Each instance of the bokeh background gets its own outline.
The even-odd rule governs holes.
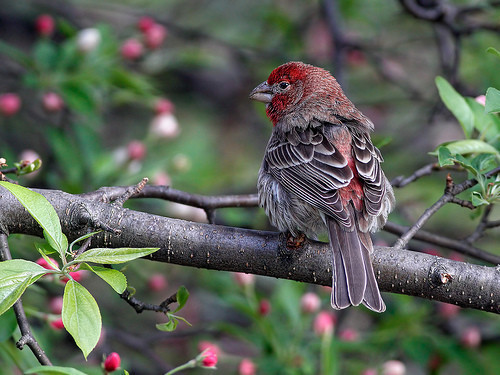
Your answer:
[[[107,186],[135,184],[147,176],[152,184],[164,184],[192,193],[213,195],[255,193],[257,173],[271,128],[262,104],[248,101],[248,93],[278,65],[295,59],[323,67],[336,76],[350,99],[375,123],[374,141],[382,150],[389,179],[408,174],[437,159],[428,154],[443,142],[464,138],[461,126],[441,102],[434,81],[437,75],[445,77],[461,94],[475,98],[485,94],[487,87],[500,87],[499,60],[485,50],[500,45],[500,6],[494,1],[388,0],[258,1],[130,0],[14,1],[0,0],[0,94],[14,94],[21,108],[8,99],[0,117],[0,155],[12,166],[16,161],[40,158],[44,164],[38,172],[17,178],[22,185],[81,193]],[[181,313],[193,326],[181,323],[173,333],[157,332],[154,324],[165,320],[156,313],[137,314],[96,277],[86,276],[81,282],[92,290],[101,308],[105,330],[101,342],[86,363],[65,330],[56,330],[50,322],[58,317],[51,310],[63,288],[48,281],[30,289],[24,299],[37,336],[53,362],[97,374],[103,354],[120,352],[123,367],[133,374],[160,374],[196,356],[207,343],[218,347],[220,374],[392,374],[403,362],[407,374],[500,374],[500,320],[493,314],[461,310],[451,305],[385,294],[389,311],[377,316],[362,308],[333,313],[329,306],[329,289],[260,277],[245,279],[229,273],[185,268],[140,260],[126,266],[125,272],[139,299],[157,304],[185,284],[192,296]],[[398,207],[389,219],[402,224],[410,224],[443,193],[445,173],[437,173],[396,191]],[[457,239],[473,231],[479,219],[462,207],[447,206],[428,222],[428,229]],[[156,200],[127,202],[129,208],[196,221],[207,221],[203,210]],[[261,209],[218,209],[215,223],[259,229],[271,229]],[[0,363],[7,373],[20,373],[37,363],[30,352],[16,350],[7,330],[1,334]],[[11,236],[10,243],[15,257],[37,260],[32,238]],[[415,241],[410,248],[474,262],[461,255]],[[498,233],[492,233],[480,246],[498,254]],[[317,328],[320,310],[334,330]],[[389,245],[396,237],[380,232],[375,240]],[[6,315],[2,327],[13,327],[13,316]],[[426,17],[445,8],[446,17]],[[312,310],[303,299],[305,294],[314,301]],[[248,358],[255,368],[245,367],[241,363]],[[194,368],[191,373],[208,371]]]

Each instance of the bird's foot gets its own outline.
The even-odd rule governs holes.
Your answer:
[[[287,236],[286,245],[288,249],[296,249],[301,248],[305,241],[306,241],[306,237],[304,233],[299,233],[299,235],[295,237],[289,232],[288,231]]]

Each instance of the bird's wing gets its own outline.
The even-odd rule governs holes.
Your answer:
[[[284,189],[290,193],[295,195],[309,204],[335,219],[342,225],[348,228],[352,227],[353,222],[350,214],[343,206],[338,189],[347,186],[353,177],[353,173],[344,157],[337,149],[323,132],[323,126],[309,127],[304,130],[295,130],[281,135],[275,134],[271,137],[265,156],[271,175],[278,180]]]
[[[386,194],[386,180],[382,171],[380,164],[383,160],[379,150],[372,144],[368,134],[364,133],[352,133],[352,148],[356,169],[360,179],[363,181],[364,203],[365,213],[371,216],[378,216],[383,209],[384,197]]]

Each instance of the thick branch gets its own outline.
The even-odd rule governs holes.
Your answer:
[[[286,247],[286,240],[278,233],[196,223],[173,219],[130,210],[113,205],[93,201],[77,196],[53,190],[36,190],[47,198],[55,208],[60,218],[63,229],[70,240],[85,233],[87,229],[86,224],[103,222],[115,229],[115,233],[101,233],[92,238],[92,246],[124,247],[160,247],[159,251],[148,257],[149,260],[217,270],[244,272],[323,285],[331,285],[331,256],[329,244],[307,241],[301,250],[289,251]],[[381,290],[411,295],[499,313],[500,309],[500,273],[496,268],[473,265],[410,251],[387,248],[376,248],[374,255],[374,267]],[[41,235],[41,230],[38,225],[11,195],[2,189],[0,193],[0,225],[6,226],[10,233]]]

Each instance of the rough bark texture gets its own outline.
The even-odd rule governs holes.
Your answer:
[[[58,191],[33,189],[46,197],[59,215],[63,231],[70,241],[87,232],[89,228],[111,228],[118,233],[105,232],[93,237],[91,247],[161,247],[159,251],[147,258],[153,261],[165,262],[187,266],[225,271],[244,272],[323,285],[331,285],[331,256],[328,244],[307,240],[301,249],[291,251],[286,248],[286,239],[278,233],[196,223],[148,214],[123,208],[117,205],[103,203]],[[374,252],[373,265],[381,291],[405,294],[456,304],[462,306],[500,313],[500,268],[480,266],[446,259],[412,251],[377,247]],[[9,192],[0,187],[0,231],[7,234],[19,233],[41,236],[41,229],[28,213]]]

